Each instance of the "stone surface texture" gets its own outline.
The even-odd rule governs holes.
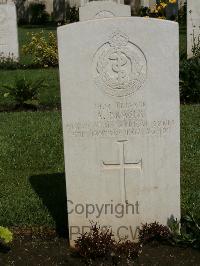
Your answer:
[[[149,0],[149,7],[152,9],[154,9],[156,5],[156,0]]]
[[[19,55],[18,41],[17,24],[16,13],[16,9],[15,4],[12,3],[8,4],[0,4],[0,54],[3,54],[4,57],[12,56],[16,59],[18,59]]]
[[[157,221],[165,225],[171,216],[180,219],[180,179],[179,92],[179,60],[178,27],[177,23],[155,19],[140,18],[136,17],[116,18],[101,19],[76,23],[58,28],[59,62],[60,74],[65,157],[66,180],[69,218],[69,230],[72,246],[78,234],[86,230],[90,220],[97,221],[102,226],[111,226],[116,237],[127,237],[132,240],[136,238],[138,225]]]
[[[103,1],[112,2],[120,4],[124,4],[124,0],[96,0],[92,1],[86,0],[81,0],[80,2],[81,6],[84,6],[89,3],[94,2],[98,2]]]
[[[114,2],[108,1],[94,1],[86,4],[86,5],[79,8],[79,20],[82,21],[94,19],[98,19],[116,17],[127,17],[131,16],[131,13],[130,6],[121,4],[118,4]]]

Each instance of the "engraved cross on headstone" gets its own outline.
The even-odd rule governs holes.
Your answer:
[[[125,142],[127,142],[127,140],[120,140],[116,142],[119,144],[120,152],[120,163],[105,163],[103,160],[102,165],[102,166],[104,170],[116,170],[116,169],[120,170],[121,191],[122,199],[123,200],[128,204],[126,189],[126,169],[137,169],[142,170],[142,159],[135,163],[126,162],[125,155]]]

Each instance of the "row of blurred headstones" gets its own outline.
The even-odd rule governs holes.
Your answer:
[[[17,16],[18,22],[22,20],[22,22],[25,17],[29,17],[32,15],[28,14],[30,5],[33,4],[42,4],[45,6],[45,10],[50,16],[52,15],[54,20],[59,22],[61,21],[65,21],[66,19],[66,9],[69,7],[75,7],[80,8],[78,7],[85,6],[88,2],[92,2],[89,0],[24,0],[15,0],[17,1],[11,0],[0,0],[0,4],[12,3],[13,1],[16,5],[17,9]],[[140,15],[140,12],[141,8],[146,7],[151,9],[151,10],[155,8],[156,4],[163,0],[107,0],[110,2],[114,2],[118,4],[122,4],[129,5],[131,9],[131,14],[134,15]],[[171,19],[173,17],[177,17],[179,8],[181,8],[186,0],[176,0],[176,4],[170,3],[169,3],[167,8],[166,11],[166,15],[167,19]]]
[[[11,39],[9,47],[14,45],[17,34],[13,33],[17,32],[16,15],[16,11],[14,3],[10,0],[0,0],[1,5],[0,6],[0,52],[7,51],[8,41],[10,37]],[[192,57],[193,54],[192,49],[194,42],[198,42],[198,37],[200,33],[200,1],[192,0],[187,1],[188,8],[187,9],[188,16],[187,23],[187,49],[188,57]],[[120,14],[119,10],[127,7],[130,12],[130,7],[126,6],[128,0],[120,0],[116,0],[112,1],[97,1],[101,5],[97,8],[103,9],[103,4],[112,3],[110,15],[114,9],[118,11],[114,16],[124,16],[124,12]],[[65,4],[64,0],[46,0],[47,5],[46,8],[48,12],[52,12],[52,2],[57,12],[58,20],[62,20],[64,14],[59,18],[61,11],[63,12]],[[70,0],[70,5],[73,6],[73,5],[80,6],[79,14],[81,14],[81,9],[85,8],[86,12],[90,12],[90,5],[89,0],[80,0],[82,1],[74,0]],[[132,0],[130,6],[134,3],[136,9],[136,5],[142,6],[141,5],[152,8],[156,5],[156,0]],[[184,2],[177,2],[175,6],[176,8],[171,10],[171,15],[174,12],[178,12],[178,7]],[[9,51],[13,51],[16,56],[18,55],[18,50],[15,44],[15,49],[11,47]],[[110,17],[104,13],[105,14],[100,13],[102,17]],[[93,6],[98,3],[94,1]],[[17,4],[22,0],[18,0]],[[17,15],[19,17],[20,10]],[[129,12],[127,16],[130,16]],[[26,5],[28,4],[23,1]]]
[[[25,0],[27,1],[21,0],[16,0],[15,2],[17,7],[18,15],[18,19],[23,19],[25,15],[26,17],[28,8],[31,3],[42,3],[46,6],[46,11],[49,15],[53,15],[56,21],[60,21],[65,20],[66,14],[66,6],[74,7],[75,6],[78,8],[84,5],[88,2],[91,2],[88,0]],[[154,8],[156,4],[160,2],[162,0],[113,0],[113,2],[119,3],[121,4],[130,5],[132,15],[138,15],[140,11],[141,7],[145,7]],[[177,16],[178,12],[178,9],[182,7],[185,1],[186,0],[176,0],[176,4],[172,3],[168,5],[166,12],[167,19]],[[6,2],[6,0],[0,0],[0,2]]]

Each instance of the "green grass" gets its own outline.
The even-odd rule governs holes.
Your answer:
[[[195,106],[182,106],[181,109],[181,177],[182,199],[182,206],[184,210],[193,212],[200,220],[200,104]]]
[[[0,178],[0,224],[6,226],[31,226],[44,225],[50,227],[56,227],[60,229],[66,228],[66,205],[64,173],[63,142],[62,136],[61,117],[60,112],[23,112],[19,113],[0,113],[0,148],[1,152],[0,163],[0,169],[1,173]],[[199,131],[200,115],[200,105],[194,106],[181,106],[181,177],[182,199],[182,209],[185,211],[193,211],[200,219],[200,181],[199,177],[200,145]]]
[[[20,113],[0,113],[0,148],[1,152],[0,159],[0,224],[9,226],[20,225],[44,225],[53,227],[61,223],[66,223],[66,199],[64,179],[64,170],[63,147],[61,120],[60,112],[38,112],[34,113],[30,112],[22,112]]]
[[[187,51],[187,42],[186,31],[186,27],[182,26],[180,26],[179,31],[179,39],[180,37],[179,42],[180,45],[179,46],[181,56],[183,53],[186,57]]]
[[[7,107],[14,105],[15,103],[14,99],[6,98],[5,99],[4,95],[6,91],[2,86],[6,84],[9,85],[14,85],[16,77],[17,78],[19,78],[25,76],[27,80],[28,79],[35,80],[40,79],[44,79],[46,84],[48,85],[47,88],[40,90],[38,96],[39,104],[44,106],[48,106],[49,108],[58,107],[60,106],[60,97],[59,80],[59,76],[58,69],[56,68],[50,68],[46,69],[34,69],[9,71],[5,70],[1,70],[0,73],[0,108],[1,110]]]

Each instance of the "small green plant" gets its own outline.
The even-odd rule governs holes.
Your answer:
[[[5,56],[4,53],[0,53],[0,69],[17,69],[19,66],[19,64],[17,60],[14,56],[13,54],[9,54],[8,56]]]
[[[182,246],[189,246],[198,249],[200,249],[200,226],[199,222],[197,222],[193,214],[190,213],[184,216],[183,216],[180,222],[174,219],[170,219],[168,223],[168,225],[172,233],[172,244]]]
[[[30,3],[29,6],[28,10],[29,22],[32,25],[41,25],[47,23],[49,21],[49,17],[50,17],[48,13],[47,13],[45,9],[46,9],[45,4],[41,3]]]
[[[180,97],[181,103],[185,104],[188,103],[200,103],[200,81],[199,77],[200,73],[200,57],[193,57],[195,58],[187,59],[183,59],[180,63]]]
[[[22,48],[22,52],[27,55],[27,54],[32,56],[33,63],[37,66],[43,67],[56,66],[58,65],[58,53],[57,42],[55,34],[53,32],[49,32],[47,37],[46,38],[43,31],[42,31],[38,33],[28,33],[28,36],[30,36],[30,40],[28,44],[24,45]]]
[[[142,226],[139,230],[139,240],[140,242],[145,244],[151,241],[155,241],[153,240],[160,241],[167,241],[171,238],[171,234],[170,229],[166,226],[162,225],[157,222],[153,222],[155,223],[146,224],[148,223],[142,225]]]
[[[13,235],[11,231],[7,228],[0,226],[0,244],[4,245],[7,244],[11,243],[13,239]]]
[[[200,33],[197,37],[195,34],[195,28],[194,26],[192,37],[193,41],[192,42],[192,52],[194,57],[200,57]]]
[[[44,80],[43,79],[39,79],[35,81],[29,80],[25,78],[25,76],[22,78],[16,78],[14,84],[12,85],[3,85],[3,86],[7,91],[4,95],[4,97],[12,97],[12,98],[16,103],[19,107],[22,107],[29,104],[37,104],[37,102],[38,90],[47,86],[44,82]]]
[[[75,6],[71,7],[69,3],[67,3],[66,6],[66,21],[69,23],[78,22],[79,20],[79,9]]]

